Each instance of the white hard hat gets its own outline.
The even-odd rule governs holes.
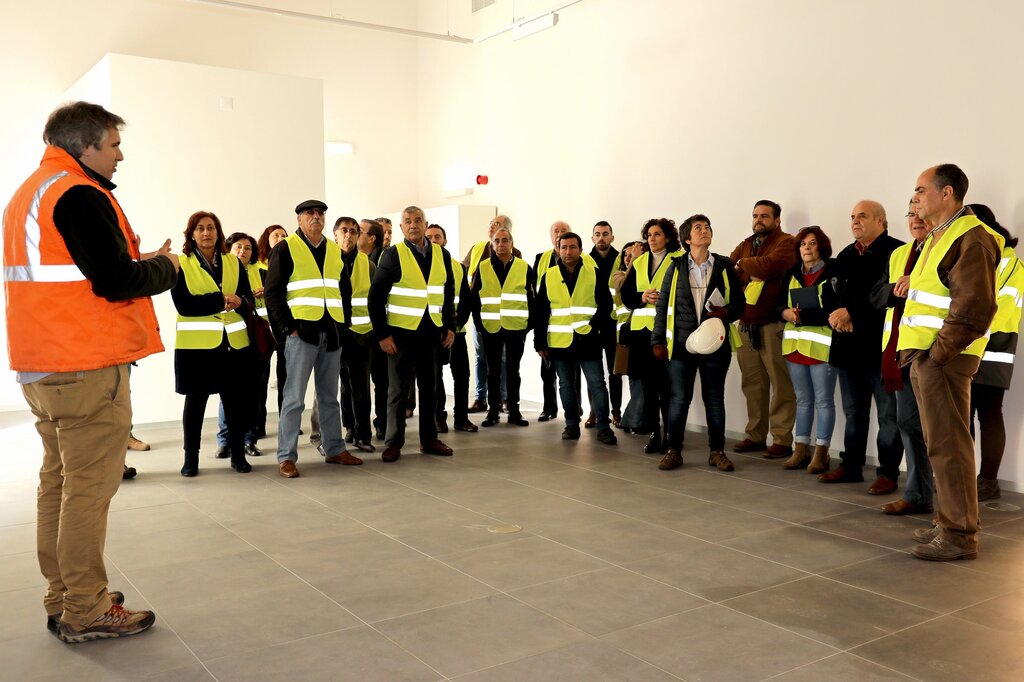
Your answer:
[[[710,354],[718,350],[726,339],[726,327],[720,318],[706,318],[688,337],[685,344],[686,350],[691,353],[705,355]]]

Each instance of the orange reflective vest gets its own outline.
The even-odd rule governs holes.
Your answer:
[[[76,185],[88,185],[102,191],[110,201],[132,258],[140,258],[136,236],[114,196],[85,173],[77,161],[61,148],[48,145],[39,167],[16,192],[4,213],[4,268],[8,346],[11,369],[24,372],[84,371],[129,363],[164,350],[153,305],[149,296],[113,302],[95,295],[90,283],[75,264],[53,222],[54,207],[65,192]]]

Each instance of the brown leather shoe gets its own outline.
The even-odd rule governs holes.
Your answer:
[[[766,459],[778,459],[789,458],[793,453],[793,447],[786,445],[782,445],[774,442],[770,447],[768,447],[763,457]]]
[[[881,506],[881,511],[886,514],[891,515],[908,515],[928,513],[933,513],[933,509],[931,505],[927,505],[911,502],[901,498],[893,502],[887,503]]]
[[[874,495],[885,495],[894,492],[898,487],[897,482],[883,475],[879,475],[869,488],[867,493]]]
[[[596,415],[592,410],[584,424],[584,427],[588,429],[596,427]]]
[[[453,426],[456,431],[467,432],[479,432],[479,427],[467,419],[466,421],[457,423]]]
[[[279,463],[279,473],[281,477],[288,478],[296,478],[300,475],[294,462],[290,460],[286,460]]]
[[[730,459],[726,455],[724,451],[720,450],[713,450],[709,452],[708,466],[715,466],[719,471],[728,472],[734,471],[734,466]]]
[[[612,425],[616,428],[621,428],[621,414],[613,413],[611,419]]]
[[[658,466],[659,470],[672,470],[681,467],[683,464],[683,460],[681,455],[676,449],[669,449],[661,459]]]
[[[470,413],[475,413],[486,412],[488,408],[486,404],[479,400],[476,400],[469,406],[468,411]]]
[[[388,447],[383,452],[381,458],[383,462],[388,463],[392,463],[397,461],[401,457],[400,448]]]
[[[733,446],[733,451],[737,453],[744,453],[764,451],[768,448],[766,442],[757,442],[745,437],[745,439]]]
[[[363,464],[363,460],[351,454],[346,450],[338,454],[324,459],[325,463],[333,464],[354,465],[359,465]]]
[[[435,440],[434,442],[428,445],[422,443],[420,449],[421,453],[440,456],[449,456],[453,455],[453,450],[440,440]]]
[[[819,481],[825,483],[842,483],[863,482],[863,476],[861,472],[854,472],[844,469],[841,465],[834,470],[823,474],[818,477]]]
[[[932,561],[972,560],[977,558],[978,554],[977,549],[971,550],[957,546],[942,538],[941,534],[935,537],[930,543],[913,547],[912,554],[917,558]]]

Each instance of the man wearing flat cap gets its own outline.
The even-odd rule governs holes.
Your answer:
[[[339,246],[323,235],[327,205],[320,200],[307,200],[296,206],[298,229],[271,251],[265,288],[265,298],[271,321],[278,332],[286,338],[284,354],[287,370],[283,401],[279,418],[278,459],[280,476],[287,478],[299,477],[296,465],[298,436],[306,389],[311,372],[315,377],[315,394],[322,433],[322,453],[329,464],[359,465],[363,461],[349,453],[342,435],[338,394],[340,370],[340,327],[346,325],[351,316],[351,283],[342,273],[343,265]]]

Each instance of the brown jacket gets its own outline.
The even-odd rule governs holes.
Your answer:
[[[968,231],[954,242],[937,266],[939,278],[949,289],[951,301],[948,315],[931,348],[927,350],[909,349],[901,351],[900,364],[907,365],[919,354],[928,353],[933,361],[940,366],[950,362],[973,342],[987,332],[997,309],[995,285],[995,275],[1001,256],[999,245],[988,231],[979,227]]]
[[[740,321],[744,324],[766,324],[778,321],[776,306],[776,300],[783,285],[783,278],[786,272],[798,262],[795,238],[779,229],[767,234],[762,242],[757,255],[753,255],[754,234],[747,238],[736,247],[730,257],[744,286],[754,277],[764,281],[764,288],[756,304],[747,306]]]

